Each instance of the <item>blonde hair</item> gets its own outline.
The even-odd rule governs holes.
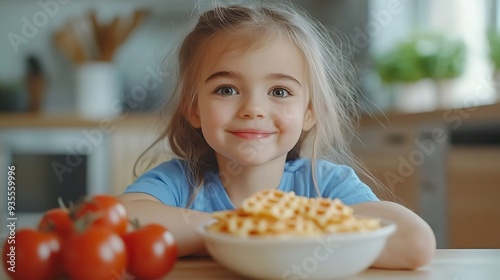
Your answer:
[[[350,153],[348,137],[354,134],[353,126],[357,119],[357,104],[355,100],[354,75],[353,67],[347,61],[339,48],[337,48],[328,30],[304,12],[290,4],[276,3],[271,6],[268,2],[243,6],[239,5],[217,6],[201,14],[195,26],[182,42],[178,51],[178,78],[169,103],[163,112],[170,123],[156,142],[167,139],[173,153],[187,162],[189,175],[194,190],[190,204],[203,185],[206,172],[217,171],[218,167],[214,150],[207,144],[200,130],[193,128],[189,122],[188,117],[196,106],[196,82],[207,47],[218,36],[252,30],[259,38],[279,35],[284,35],[299,48],[305,58],[310,89],[310,100],[317,124],[309,131],[303,133],[295,147],[287,154],[287,160],[295,159],[300,156],[304,142],[310,136],[312,143],[311,159],[313,179],[317,190],[315,171],[315,162],[319,157],[341,164],[347,164],[354,167],[358,165]]]

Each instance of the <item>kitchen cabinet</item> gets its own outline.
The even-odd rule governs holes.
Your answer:
[[[410,124],[408,125],[393,125],[383,128],[377,126],[365,127],[361,129],[359,138],[361,142],[352,146],[352,151],[362,162],[380,184],[361,174],[361,178],[372,188],[377,196],[382,200],[390,201],[398,203],[413,211],[427,221],[435,233],[438,246],[446,249],[447,245],[446,203],[446,184],[444,176],[444,169],[443,156],[448,147],[446,141],[442,142],[439,138],[433,139],[432,132],[442,128],[438,125],[431,126],[424,124]]]
[[[500,104],[479,107],[433,111],[435,112],[408,114],[390,113],[383,116],[366,116],[360,121],[359,138],[362,143],[353,143],[352,152],[363,161],[367,168],[386,188],[380,189],[364,175],[360,175],[374,190],[381,199],[398,202],[414,211],[430,224],[436,235],[438,248],[500,248]]]
[[[449,226],[449,248],[500,248],[500,145],[497,147],[471,146],[461,147],[456,147],[450,150],[448,157],[448,176],[449,180],[448,197],[448,209],[447,213]]]
[[[405,206],[415,212],[419,212],[418,193],[418,170],[410,165],[409,169],[405,164],[405,159],[407,159],[413,148],[413,144],[412,139],[416,138],[415,131],[410,127],[391,129],[381,133],[380,128],[367,128],[362,130],[359,136],[360,142],[356,142],[352,147],[353,151],[359,158],[368,171],[368,174],[362,174],[362,172],[358,172],[362,180],[368,184],[380,199],[396,202]]]

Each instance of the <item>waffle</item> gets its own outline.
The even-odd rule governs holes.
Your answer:
[[[245,235],[274,235],[274,231],[278,230],[274,222],[274,220],[269,217],[261,217],[246,213],[241,209],[237,209],[233,211],[227,211],[215,212],[213,216],[218,219],[218,222],[211,225],[208,230],[214,231],[231,233],[231,234],[244,236]]]
[[[285,219],[277,219],[268,215],[255,215],[244,212],[241,208],[236,210],[215,212],[213,216],[219,220],[216,223],[212,224],[208,227],[208,231],[222,232],[240,236],[264,236],[287,235],[299,235],[310,236],[322,234],[322,230],[313,221],[302,216],[295,216]]]
[[[297,196],[292,192],[287,193],[275,190],[263,190],[246,199],[242,204],[242,208],[244,212],[256,215],[263,215],[272,217],[278,219],[288,219],[296,214],[304,204],[304,200]]]
[[[352,208],[346,206],[338,199],[318,198],[310,199],[306,205],[304,205],[303,215],[313,220],[322,227],[325,227],[328,223],[332,222],[342,221],[347,218],[351,217],[353,212]]]
[[[352,232],[356,232],[374,230],[380,227],[380,222],[378,219],[370,218],[361,218],[352,216],[342,220],[329,222],[322,229],[327,233],[333,233]]]
[[[373,218],[361,218],[353,216],[353,209],[347,206],[337,199],[321,198],[309,198],[298,196],[293,192],[284,192],[277,190],[263,190],[244,200],[241,207],[233,210],[213,212],[213,217],[218,220],[209,226],[206,230],[241,236],[281,236],[285,235],[308,236],[316,236],[330,233],[353,232],[372,230],[380,227],[380,220]]]

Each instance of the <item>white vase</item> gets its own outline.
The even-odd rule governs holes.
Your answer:
[[[419,81],[411,83],[400,83],[395,85],[394,96],[394,106],[397,111],[410,113],[430,111],[435,110],[437,107],[438,101],[436,97],[435,90],[435,86],[432,80],[428,79],[424,79]]]
[[[92,119],[96,119],[112,117],[119,115],[122,111],[121,88],[118,76],[117,68],[114,64],[105,62],[90,62],[78,66],[75,73],[76,107],[77,113],[83,117]]]
[[[495,70],[493,74],[493,83],[495,91],[496,98],[496,102],[500,103],[500,70]]]
[[[438,80],[434,81],[437,100],[437,107],[440,109],[445,109],[454,107],[455,100],[454,95],[455,94],[454,90],[455,81],[451,79],[448,79],[444,80]]]

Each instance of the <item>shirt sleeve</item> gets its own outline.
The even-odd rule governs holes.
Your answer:
[[[368,185],[362,182],[352,168],[344,165],[339,165],[326,161],[320,160],[317,168],[318,176],[318,180],[320,188],[323,197],[333,198],[338,198],[344,203],[348,205],[374,201],[379,201],[379,200]]]
[[[188,195],[186,191],[190,189],[187,185],[186,175],[186,171],[181,161],[177,160],[172,160],[163,163],[141,175],[135,182],[127,187],[124,193],[143,193],[148,194],[158,199],[163,203],[171,206],[180,207],[184,204]]]

